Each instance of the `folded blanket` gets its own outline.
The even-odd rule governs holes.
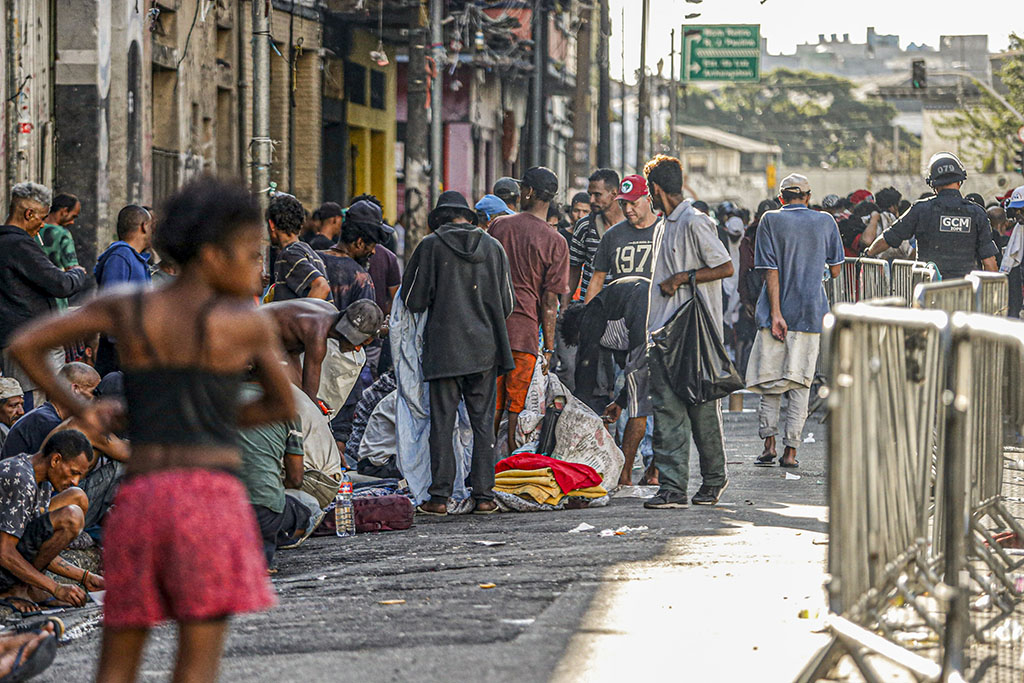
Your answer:
[[[550,457],[532,453],[517,453],[505,458],[497,463],[495,469],[497,473],[513,470],[528,471],[546,469],[553,475],[562,492],[568,492],[577,489],[598,485],[602,483],[602,477],[594,468],[584,464],[567,462]]]
[[[566,496],[588,498],[598,498],[607,495],[607,491],[599,485],[578,488],[565,492],[559,487],[556,477],[551,468],[547,467],[541,469],[531,470],[524,470],[512,469],[499,472],[495,475],[495,481],[494,490],[522,497],[527,497],[540,504],[558,505]]]

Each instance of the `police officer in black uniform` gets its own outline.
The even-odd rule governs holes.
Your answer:
[[[909,210],[875,240],[866,251],[866,256],[875,256],[916,236],[918,258],[935,264],[942,278],[946,280],[963,277],[977,268],[979,262],[984,270],[996,272],[998,250],[992,238],[991,225],[984,209],[961,195],[960,188],[967,175],[965,167],[956,156],[948,152],[941,152],[931,158],[926,182],[934,189],[936,195],[915,202]]]

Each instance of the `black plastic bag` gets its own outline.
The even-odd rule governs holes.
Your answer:
[[[745,387],[724,346],[716,325],[698,288],[693,285],[693,296],[676,311],[665,325],[652,333],[653,348],[651,354],[654,362],[660,362],[664,368],[671,387],[678,396],[690,404],[699,404],[722,398]]]
[[[556,427],[561,414],[565,406],[566,400],[564,396],[558,395],[548,405],[542,419],[541,428],[537,453],[542,455],[549,456],[553,453],[556,445]]]

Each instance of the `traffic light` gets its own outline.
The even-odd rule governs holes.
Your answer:
[[[1024,174],[1024,148],[1020,148],[1015,154],[1014,161],[1014,171]]]
[[[927,80],[926,65],[924,60],[914,60],[912,63],[912,88],[916,90],[927,88]]]

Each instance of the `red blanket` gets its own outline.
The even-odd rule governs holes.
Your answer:
[[[602,481],[601,475],[593,468],[587,465],[566,462],[542,455],[531,453],[519,453],[508,457],[498,462],[495,468],[496,473],[513,469],[524,470],[534,470],[546,468],[551,468],[557,483],[564,493],[568,493],[573,490],[600,485]]]

